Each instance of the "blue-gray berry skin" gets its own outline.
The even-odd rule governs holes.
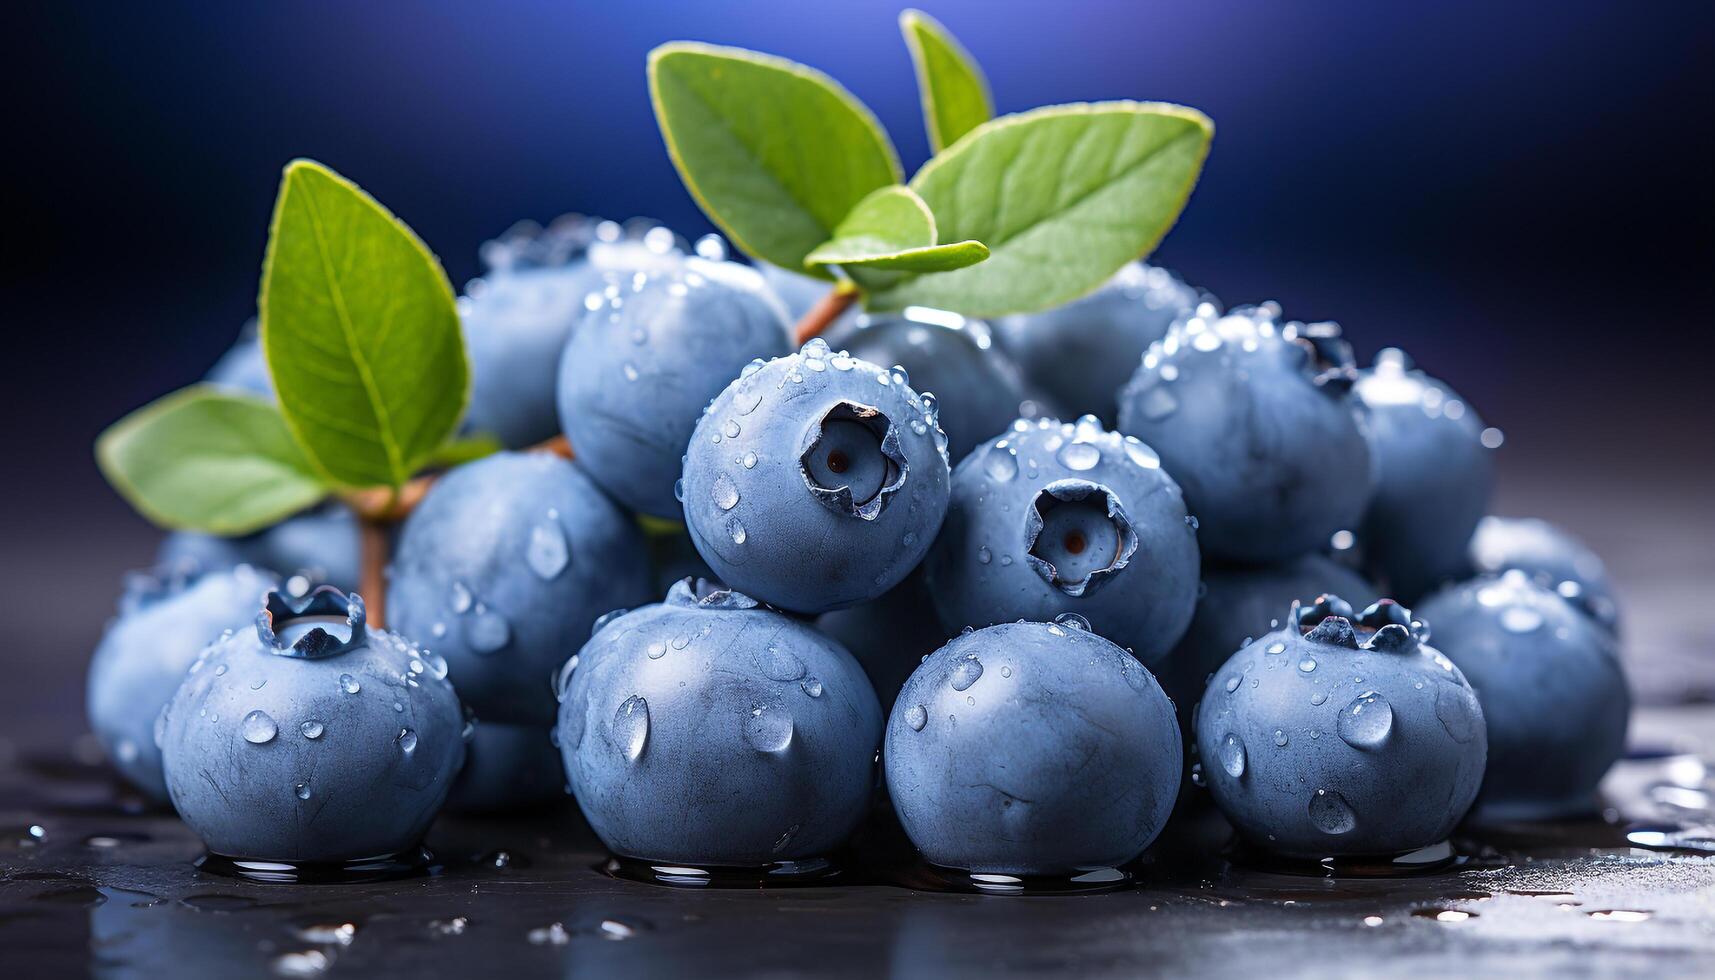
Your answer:
[[[477,721],[467,742],[465,762],[446,801],[445,810],[464,813],[504,813],[565,799],[565,779],[559,753],[552,741],[549,728],[531,725],[511,725]]]
[[[818,337],[793,355],[751,365],[712,401],[696,426],[685,457],[680,492],[687,528],[699,552],[723,583],[782,609],[813,615],[862,602],[885,593],[918,565],[939,530],[946,511],[949,477],[946,443],[933,403],[909,387],[907,374],[834,351]]]
[[[682,512],[673,492],[691,434],[704,408],[754,359],[779,357],[789,353],[789,327],[785,312],[754,270],[737,264],[692,258],[670,271],[615,279],[588,300],[588,310],[566,345],[559,365],[558,406],[560,423],[586,471],[615,498],[632,509],[662,517],[678,518]]]
[[[1040,313],[1002,317],[994,325],[1005,349],[1018,361],[1032,385],[1047,392],[1068,415],[1094,414],[1111,426],[1117,415],[1117,392],[1126,383],[1148,346],[1165,335],[1171,322],[1197,305],[1200,293],[1166,270],[1135,262],[1121,269],[1109,282],[1088,296]]]
[[[1612,582],[1600,557],[1572,534],[1540,518],[1485,517],[1478,525],[1470,543],[1470,565],[1478,575],[1498,575],[1515,568],[1566,599],[1605,629],[1618,634],[1620,618]]]
[[[816,627],[842,645],[860,662],[883,705],[891,705],[906,680],[927,656],[944,645],[957,631],[949,631],[941,624],[920,568],[882,596],[861,604],[824,614],[817,619]]]
[[[300,599],[271,592],[254,624],[211,645],[196,659],[162,717],[159,732],[168,794],[181,817],[214,853],[234,858],[296,862],[341,862],[394,854],[416,845],[441,806],[464,759],[464,719],[444,663],[393,632],[368,629],[362,600],[325,586]]]
[[[1205,554],[1217,559],[1257,563],[1285,561],[1325,545],[1335,531],[1357,527],[1372,494],[1371,458],[1359,415],[1361,406],[1349,391],[1355,375],[1351,354],[1334,324],[1281,323],[1276,306],[1266,304],[1220,314],[1209,304],[1173,325],[1166,338],[1152,345],[1121,395],[1120,429],[1152,446],[1183,489],[1187,505],[1200,522],[1199,541]]]
[[[1423,641],[1427,631],[1404,608],[1384,599],[1357,616],[1345,601],[1326,595],[1311,605],[1293,604],[1290,623],[1237,651],[1212,677],[1197,714],[1196,741],[1203,776],[1220,810],[1251,845],[1285,856],[1316,860],[1333,856],[1393,856],[1443,842],[1470,807],[1483,780],[1486,750],[1485,712],[1459,668]]]
[[[1281,628],[1293,601],[1328,594],[1341,596],[1360,609],[1381,598],[1375,588],[1355,572],[1320,554],[1310,554],[1286,563],[1264,566],[1206,566],[1192,623],[1172,652],[1154,665],[1157,678],[1178,707],[1182,720],[1187,726],[1193,709],[1200,702],[1210,676],[1236,652],[1257,638]]]
[[[1129,649],[1150,666],[1176,643],[1190,621],[1196,601],[1199,569],[1199,544],[1178,487],[1148,445],[1106,430],[1091,416],[1074,423],[1018,420],[1005,434],[971,453],[957,468],[945,526],[925,565],[929,588],[944,627],[951,631],[1018,620],[1046,621],[1066,612],[1083,616],[1097,633]]]
[[[908,836],[930,863],[974,872],[1022,875],[1067,875],[1124,864],[1143,852],[1165,823],[1177,796],[1182,748],[1172,704],[1146,669],[1119,647],[1070,621],[1062,623],[1008,623],[960,635],[928,658],[905,685],[888,719],[884,755],[888,792]]]
[[[1493,450],[1484,444],[1484,426],[1473,409],[1443,384],[1413,368],[1408,357],[1397,349],[1382,350],[1372,367],[1360,373],[1354,391],[1368,409],[1368,435],[1377,486],[1362,525],[1365,558],[1392,594],[1412,601],[1443,583],[1463,576],[1468,542],[1487,508],[1494,485]]]
[[[1560,818],[1594,812],[1597,783],[1624,751],[1631,697],[1614,638],[1556,593],[1515,571],[1450,587],[1423,603],[1418,612],[1433,625],[1436,644],[1462,669],[1476,690],[1488,720],[1489,768],[1474,816],[1488,822]]]
[[[947,439],[950,460],[955,464],[979,444],[1003,433],[1020,412],[1020,404],[1026,400],[1022,376],[1009,355],[996,346],[986,323],[943,311],[910,306],[899,314],[863,314],[840,322],[823,334],[831,347],[847,350],[853,356],[881,366],[901,365],[908,373],[913,387],[926,398],[933,394]]]
[[[573,463],[545,453],[501,453],[458,467],[439,480],[403,525],[391,572],[388,609],[394,628],[445,657],[462,696],[481,720],[547,727],[554,716],[551,673],[587,639],[592,622],[608,611],[645,602],[651,592],[645,542],[635,523]]]
[[[586,296],[603,288],[608,277],[671,269],[683,259],[682,242],[664,227],[638,220],[624,228],[613,222],[568,215],[545,230],[526,224],[483,246],[486,274],[468,284],[459,305],[471,372],[471,391],[464,426],[466,432],[492,435],[508,448],[521,448],[551,438],[560,432],[556,403],[559,358],[575,325],[584,317]]]
[[[865,816],[875,784],[874,759],[881,739],[882,711],[860,667],[845,650],[807,625],[707,582],[676,584],[664,600],[605,621],[566,668],[557,734],[570,786],[592,828],[614,854],[690,865],[755,867],[822,856],[841,845]]]
[[[360,537],[357,521],[350,509],[338,503],[328,503],[285,519],[274,525],[245,536],[226,537],[191,531],[174,531],[164,539],[156,557],[157,565],[189,572],[221,570],[244,564],[269,570],[285,577],[301,576],[312,584],[331,584],[346,590],[357,585],[360,574]]]
[[[154,723],[202,649],[225,633],[251,625],[265,593],[276,586],[276,580],[267,573],[243,565],[189,576],[170,570],[131,578],[116,618],[108,625],[91,663],[86,685],[86,708],[89,722],[110,761],[130,783],[161,803],[167,799]]]

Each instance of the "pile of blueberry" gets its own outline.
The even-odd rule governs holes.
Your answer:
[[[790,324],[816,296],[800,275],[728,260],[717,238],[690,245],[661,226],[566,219],[547,229],[520,227],[484,250],[489,270],[459,301],[475,383],[466,425],[510,449],[446,471],[397,531],[386,594],[389,630],[373,628],[358,595],[357,524],[335,503],[239,540],[173,533],[154,573],[134,581],[90,668],[88,715],[116,767],[145,794],[170,802],[216,855],[311,865],[369,860],[413,849],[439,810],[510,811],[570,794],[616,856],[689,868],[810,869],[841,848],[882,797],[929,863],[979,874],[1073,877],[1132,862],[1158,835],[1188,784],[1204,789],[1248,844],[1288,858],[1389,857],[1439,844],[1462,819],[1537,820],[1582,812],[1623,743],[1629,709],[1614,601],[1599,559],[1542,522],[1486,517],[1499,438],[1465,402],[1392,349],[1361,371],[1336,324],[1288,321],[1273,303],[1227,309],[1166,271],[1134,262],[1097,293],[1049,312],[987,324],[933,309],[847,315],[794,351]],[[209,380],[269,392],[253,336],[222,358]],[[527,448],[563,432],[575,461]]]

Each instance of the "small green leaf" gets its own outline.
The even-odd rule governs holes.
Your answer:
[[[937,232],[935,221],[926,204],[909,188],[897,185],[878,190],[865,197],[835,229],[834,236],[805,257],[805,267],[828,266],[855,267],[925,272],[960,268],[986,259],[989,250],[979,242],[970,241],[943,245],[936,244]]]
[[[262,342],[284,418],[313,464],[334,481],[347,486],[402,485],[453,433],[469,394],[469,375],[453,292],[436,258],[406,226],[354,184],[316,162],[300,160],[287,165],[275,208],[259,299]]]
[[[873,291],[866,301],[874,310],[919,305],[951,310],[970,316],[994,316],[1045,309],[1089,293],[1128,262],[1148,254],[1173,223],[1189,197],[1212,138],[1213,124],[1197,110],[1159,103],[1111,102],[1047,107],[986,122],[925,165],[909,184],[933,210],[942,238],[982,240],[992,252],[987,262],[969,268],[913,276]]]
[[[970,54],[942,24],[922,11],[908,9],[900,15],[899,24],[913,61],[931,150],[937,153],[993,116],[993,107],[986,79]]]
[[[466,437],[451,439],[441,445],[428,459],[425,464],[428,468],[439,469],[450,468],[480,459],[502,451],[505,447],[494,436],[484,434]]]
[[[242,534],[261,529],[318,502],[328,490],[292,436],[278,410],[268,401],[209,385],[197,385],[170,394],[134,412],[108,428],[96,441],[97,462],[107,479],[131,505],[159,526],[224,534]]]
[[[667,149],[687,188],[707,215],[747,254],[788,269],[802,268],[805,255],[831,237],[840,221],[872,190],[901,182],[902,175],[896,154],[870,110],[829,77],[801,64],[747,50],[676,41],[651,51],[648,68],[651,97]]]

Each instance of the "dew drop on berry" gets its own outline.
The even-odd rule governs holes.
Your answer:
[[[1356,817],[1347,801],[1337,792],[1325,789],[1317,789],[1311,797],[1308,806],[1308,813],[1312,823],[1320,831],[1331,836],[1337,836],[1350,832],[1356,825]]]
[[[711,497],[716,506],[725,511],[731,510],[739,502],[740,496],[737,487],[727,475],[721,474],[715,480],[711,488]]]
[[[1384,743],[1390,734],[1394,718],[1391,706],[1381,695],[1373,691],[1366,691],[1355,698],[1338,716],[1337,730],[1342,740],[1356,748],[1363,749],[1373,749]]]
[[[352,675],[346,673],[340,675],[339,681],[341,689],[348,694],[357,694],[360,690],[360,684]]]
[[[785,751],[791,744],[794,734],[794,725],[790,716],[783,708],[763,706],[752,708],[744,724],[745,737],[758,752],[777,753]]]
[[[610,730],[611,739],[629,763],[635,763],[643,755],[648,741],[650,725],[648,705],[644,698],[634,695],[625,700],[616,711]]]
[[[278,733],[277,725],[269,715],[259,709],[249,712],[241,721],[241,734],[246,741],[255,744],[264,744],[274,739]]]
[[[526,549],[526,563],[536,575],[545,581],[551,581],[562,572],[569,562],[569,547],[563,530],[557,522],[543,521],[532,528]]]
[[[959,661],[952,669],[950,679],[951,686],[956,691],[964,691],[971,687],[982,675],[984,667],[975,655],[970,655]]]
[[[1086,442],[1072,442],[1061,447],[1057,455],[1059,462],[1069,470],[1078,471],[1087,471],[1098,465],[1101,460],[1101,451],[1095,446]]]
[[[927,721],[927,710],[921,705],[914,705],[906,710],[905,719],[908,726],[914,731],[922,731]]]
[[[314,720],[308,720],[301,723],[299,727],[300,731],[304,738],[312,740],[320,738],[324,732],[324,727],[321,722]]]
[[[1243,741],[1237,734],[1229,732],[1225,734],[1218,748],[1218,752],[1222,767],[1227,774],[1235,779],[1244,776],[1247,764],[1247,754]]]

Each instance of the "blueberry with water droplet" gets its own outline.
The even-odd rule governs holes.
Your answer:
[[[905,685],[888,722],[884,756],[889,794],[907,834],[930,863],[979,873],[1065,875],[1124,864],[1139,855],[1164,825],[1176,798],[1181,768],[1181,744],[1172,704],[1143,667],[1117,645],[1089,631],[1042,623],[1007,623],[963,634],[929,657]]]
[[[1490,822],[1550,819],[1596,812],[1596,789],[1606,771],[1623,754],[1632,699],[1614,636],[1560,595],[1518,569],[1449,587],[1424,602],[1419,611],[1433,626],[1435,643],[1471,682],[1483,707],[1489,743],[1488,773],[1473,817]],[[1458,731],[1464,722],[1448,707],[1449,731]]]
[[[1469,809],[1484,777],[1486,746],[1484,712],[1470,683],[1439,653],[1424,642],[1424,625],[1390,600],[1380,600],[1359,613],[1337,596],[1324,595],[1276,611],[1282,626],[1241,648],[1223,665],[1197,709],[1195,735],[1204,759],[1204,778],[1216,803],[1243,838],[1261,849],[1296,858],[1395,856],[1442,842]],[[1233,689],[1216,686],[1227,676],[1251,678]]]
[[[553,699],[541,679],[564,662],[599,615],[646,601],[650,593],[648,561],[642,533],[576,464],[543,453],[502,453],[455,468],[437,482],[401,528],[388,594],[392,626],[404,635],[430,642],[458,682],[461,695],[485,721],[531,726],[544,732],[553,719]],[[447,627],[436,637],[435,624]]]
[[[1167,270],[1136,262],[1126,265],[1105,286],[1077,300],[1043,312],[999,318],[995,326],[1003,347],[1017,359],[1033,386],[1044,390],[1062,409],[1074,415],[1093,414],[1111,425],[1117,416],[1116,396],[1150,344],[1163,336],[1174,319],[1195,307],[1200,294]]]
[[[1371,456],[1358,415],[1363,407],[1349,391],[1356,375],[1349,350],[1334,324],[1283,323],[1273,304],[1235,309],[1224,315],[1207,303],[1175,323],[1164,338],[1152,345],[1120,397],[1119,428],[1151,446],[1183,489],[1186,502],[1199,521],[1198,541],[1208,557],[1249,563],[1286,561],[1322,546],[1337,530],[1357,526],[1372,495]],[[1174,408],[1163,412],[1156,403],[1170,391]]]
[[[301,598],[270,592],[251,625],[210,646],[207,663],[229,668],[224,674],[209,668],[188,673],[165,711],[161,749],[168,794],[179,814],[214,853],[233,858],[302,862],[339,862],[400,852],[418,843],[465,758],[459,698],[444,676],[410,674],[410,662],[423,655],[398,634],[368,628],[362,599],[324,586]],[[400,677],[417,678],[407,697]],[[406,712],[395,712],[394,701],[409,701]]]
[[[875,598],[898,583],[920,562],[944,517],[949,473],[944,438],[938,427],[910,425],[933,413],[924,399],[882,367],[831,350],[819,337],[794,354],[772,360],[734,381],[710,403],[685,451],[683,506],[688,532],[712,571],[730,585],[786,610],[803,613],[827,612]],[[738,436],[722,437],[721,426],[736,414],[743,419]],[[737,463],[755,453],[754,468]]]
[[[681,460],[702,409],[755,357],[780,357],[789,351],[789,325],[784,310],[756,271],[735,263],[692,258],[673,269],[631,280],[623,294],[594,300],[559,360],[558,402],[560,422],[583,467],[597,483],[626,506],[655,516],[678,519],[683,511],[672,490],[681,473]],[[716,428],[731,444],[743,427],[730,413],[717,421]],[[637,330],[645,337],[641,345],[633,342]]]
[[[1368,410],[1367,436],[1378,482],[1360,531],[1364,559],[1381,583],[1403,599],[1415,600],[1434,587],[1465,573],[1467,544],[1487,508],[1494,484],[1493,451],[1482,442],[1483,425],[1475,411],[1438,381],[1414,369],[1404,352],[1389,348],[1379,353],[1374,364],[1360,374],[1354,390]]]
[[[201,652],[225,631],[241,630],[253,622],[260,598],[278,583],[272,575],[241,565],[231,569],[185,575],[169,570],[131,576],[116,619],[107,628],[91,662],[86,687],[87,719],[107,755],[124,778],[159,802],[167,801],[161,758],[154,735],[156,721]]]
[[[1480,575],[1498,575],[1509,570],[1518,570],[1557,593],[1607,631],[1619,634],[1619,610],[1610,578],[1600,557],[1585,544],[1560,527],[1536,518],[1485,517],[1478,525],[1469,547],[1470,566]]]
[[[858,663],[837,644],[805,624],[712,583],[688,580],[675,584],[663,603],[645,606],[606,623],[582,649],[563,692],[557,729],[567,780],[592,828],[614,854],[643,860],[702,866],[758,866],[822,856],[841,845],[865,815],[874,783],[873,760],[881,738],[882,712]],[[661,657],[648,656],[656,644],[667,649]],[[695,638],[676,650],[675,637]]]
[[[344,505],[331,503],[293,515],[273,525],[245,536],[227,537],[191,531],[173,531],[163,541],[156,557],[157,567],[185,575],[224,571],[243,564],[278,573],[283,579],[300,575],[307,584],[330,584],[343,588],[355,587],[359,576],[359,533],[355,515]]]
[[[930,592],[946,630],[1019,620],[1047,621],[1066,612],[1083,616],[1097,633],[1131,649],[1148,666],[1168,651],[1184,632],[1195,606],[1200,562],[1196,532],[1185,523],[1186,511],[1176,483],[1148,456],[1141,463],[1122,435],[1104,430],[1092,416],[1074,423],[1024,421],[972,452],[955,472],[946,523],[923,568]],[[1016,458],[1030,460],[1039,473],[1035,481],[1016,476]]]

